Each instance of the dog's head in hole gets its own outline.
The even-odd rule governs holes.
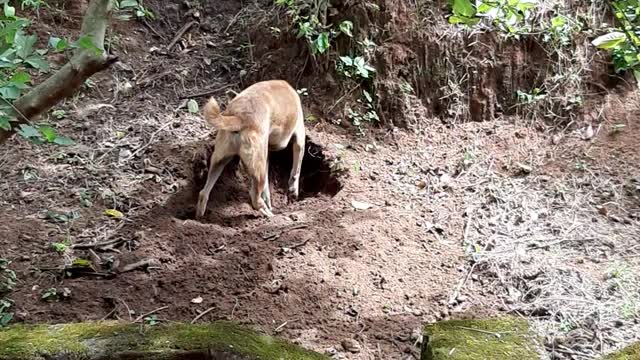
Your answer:
[[[256,83],[239,93],[228,105],[222,113],[218,102],[213,98],[209,99],[203,110],[204,119],[217,131],[214,151],[210,159],[206,183],[199,195],[196,211],[196,219],[204,217],[210,193],[224,168],[233,157],[237,155],[251,180],[250,198],[252,207],[264,216],[273,217],[268,176],[268,152],[285,149],[292,141],[293,163],[288,185],[290,198],[298,199],[301,167],[304,154],[305,138],[304,118],[300,96],[285,80],[270,80]]]

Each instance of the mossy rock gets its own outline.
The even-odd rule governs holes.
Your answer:
[[[640,360],[640,341],[627,347],[618,352],[612,353],[604,357],[603,360]]]
[[[476,360],[481,359],[504,360],[536,360],[541,359],[541,346],[525,320],[509,317],[481,320],[457,320],[445,321],[427,325],[424,330],[424,337],[421,360]]]
[[[161,359],[262,360],[327,360],[326,356],[306,350],[282,340],[260,334],[252,330],[227,322],[219,322],[202,325],[192,325],[180,323],[168,323],[152,326],[115,322],[91,322],[85,323],[54,325],[15,325],[0,330],[0,360],[86,360]]]

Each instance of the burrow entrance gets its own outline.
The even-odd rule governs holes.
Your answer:
[[[334,197],[344,186],[337,175],[332,171],[330,161],[327,157],[323,146],[313,142],[307,135],[301,171],[299,201],[307,198],[325,196]],[[207,209],[209,210],[232,203],[249,203],[249,196],[250,182],[237,156],[227,166],[211,192],[210,199]],[[269,153],[269,180],[272,196],[273,207],[282,208],[287,205],[287,199],[288,181],[293,163],[292,142],[286,148],[280,151]],[[195,156],[193,163],[193,189],[195,198],[206,182],[209,160],[215,148],[214,144],[207,144],[204,149]],[[191,209],[188,214],[181,214],[180,218],[193,218],[195,214],[195,209]]]

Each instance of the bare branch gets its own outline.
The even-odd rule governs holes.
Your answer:
[[[104,50],[104,41],[110,10],[110,0],[91,0],[82,23],[81,37],[90,37],[94,45],[103,51],[100,55],[90,49],[78,48],[69,62],[53,75],[14,102],[15,114],[16,121],[12,121],[12,131],[7,131],[0,129],[0,145],[12,136],[18,124],[22,124],[46,111],[62,100],[72,95],[91,76],[107,68],[118,60],[116,56],[108,56]]]

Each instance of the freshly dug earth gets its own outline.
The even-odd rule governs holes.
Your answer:
[[[214,138],[199,115],[187,112],[185,97],[191,95],[203,105],[209,91],[223,103],[249,84],[243,79],[255,77],[260,59],[252,58],[251,38],[242,30],[251,19],[238,1],[209,1],[200,9],[159,1],[147,4],[160,18],[146,24],[114,23],[114,49],[124,61],[98,77],[78,97],[60,106],[67,116],[54,122],[59,132],[79,142],[71,147],[35,146],[18,137],[0,149],[0,216],[0,257],[10,259],[19,283],[7,297],[14,301],[17,322],[66,322],[109,318],[132,320],[155,310],[143,321],[174,320],[204,322],[227,318],[254,326],[267,333],[280,335],[312,349],[351,359],[417,359],[422,325],[442,318],[522,311],[556,330],[565,325],[559,311],[595,314],[584,308],[557,308],[551,296],[558,291],[541,280],[557,279],[570,268],[577,279],[594,279],[593,289],[572,292],[577,304],[590,303],[611,285],[605,280],[612,266],[622,263],[637,274],[638,198],[637,189],[624,187],[637,179],[637,119],[615,111],[615,96],[607,100],[601,129],[593,139],[582,140],[582,130],[556,141],[514,119],[445,127],[440,120],[423,119],[416,134],[394,131],[356,139],[325,122],[307,122],[310,136],[303,166],[302,199],[287,203],[284,190],[290,166],[289,150],[273,155],[271,175],[275,219],[259,218],[248,204],[248,183],[240,166],[232,163],[215,186],[204,221],[193,221],[194,207]],[[610,313],[595,331],[588,325],[596,316],[574,324],[572,329],[597,333],[568,333],[556,347],[557,331],[545,343],[558,359],[599,336],[606,338],[588,356],[628,344],[638,311],[627,317]],[[597,240],[567,252],[554,236],[572,234],[577,221],[598,226]],[[540,194],[537,205],[559,215],[549,222],[536,212],[536,221],[526,205],[505,210],[524,194]],[[187,32],[170,52],[164,49],[182,25],[194,19],[196,11],[201,24]],[[623,298],[626,281],[610,293],[617,310],[636,298]],[[93,269],[60,270],[78,258],[92,261]],[[109,271],[147,260],[143,266],[116,275]],[[588,197],[578,197],[585,183],[602,184],[607,186],[589,188]],[[116,220],[103,214],[106,209],[118,209],[124,217]],[[64,35],[75,30],[49,26],[46,31]],[[607,130],[620,122],[627,126],[613,137]],[[542,276],[527,277],[533,265],[541,265]],[[541,297],[513,296],[531,289]],[[69,296],[47,296],[52,288]],[[526,259],[513,249],[524,244]],[[545,307],[540,313],[530,310],[541,302]]]

